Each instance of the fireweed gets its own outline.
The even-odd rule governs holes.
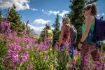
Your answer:
[[[5,57],[3,59],[3,63],[6,63],[3,65],[6,65],[8,67],[16,68],[16,65],[20,63],[22,63],[28,61],[28,55],[29,57],[28,50],[31,46],[33,42],[33,41],[34,40],[29,37],[24,37],[26,36],[22,37],[19,37],[16,32],[13,32],[10,28],[10,23],[8,21],[4,21],[0,23],[0,31],[4,37],[7,43],[7,47],[8,51],[7,55],[5,55]],[[8,64],[9,63],[11,64]]]
[[[8,21],[4,21],[0,23],[0,35],[1,35],[0,37],[4,37],[5,42],[6,40],[7,51],[8,51],[6,55],[5,56],[4,58],[3,56],[3,61],[1,62],[3,62],[5,67],[16,69],[18,67],[23,70],[26,69],[35,70],[48,70],[52,69],[56,68],[54,69],[60,69],[56,67],[60,67],[64,66],[66,67],[66,65],[68,62],[64,62],[64,60],[62,65],[60,62],[59,64],[59,59],[57,58],[61,58],[60,57],[62,58],[65,57],[65,58],[67,57],[67,59],[71,59],[69,58],[68,57],[70,57],[68,52],[68,50],[69,52],[68,47],[62,48],[62,50],[66,51],[63,54],[65,55],[59,54],[57,53],[60,52],[60,48],[58,44],[57,43],[54,47],[56,48],[54,49],[53,50],[51,46],[50,48],[48,41],[46,41],[38,43],[38,40],[30,37],[29,35],[25,34],[22,36],[18,36],[16,32],[11,30],[10,23]],[[80,64],[80,53],[76,51],[74,51],[76,63],[77,64],[81,65]],[[67,46],[70,44],[66,43],[64,44]],[[86,58],[85,61],[87,61]],[[22,69],[23,67],[24,69]],[[64,64],[65,63],[65,65]]]
[[[8,52],[7,55],[5,55],[4,59],[3,57],[3,62],[5,66],[5,67],[12,68],[16,68],[18,64],[19,67],[21,63],[22,64],[23,64],[29,61],[29,55],[30,57],[29,53],[29,49],[33,50],[34,49],[35,49],[37,53],[39,50],[39,53],[41,53],[48,50],[48,44],[45,40],[45,42],[41,42],[39,45],[37,42],[37,40],[30,37],[28,35],[18,36],[16,32],[12,31],[10,28],[10,23],[6,21],[4,21],[0,23],[0,28],[1,30],[0,31],[5,38],[6,39]],[[42,58],[48,59],[44,57],[48,57],[48,55],[47,55]],[[32,58],[34,58],[33,56]]]

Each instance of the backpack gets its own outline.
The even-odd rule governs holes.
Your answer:
[[[105,40],[105,21],[100,19],[95,18],[95,26],[93,34],[94,39],[92,39],[96,42]]]
[[[72,25],[70,28],[71,38],[71,42],[72,44],[76,43],[77,36],[77,32],[76,28]]]

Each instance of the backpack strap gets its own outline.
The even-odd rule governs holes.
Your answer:
[[[95,17],[95,22],[93,34],[93,41],[96,42],[96,36],[97,38],[96,33],[96,29],[97,19]]]

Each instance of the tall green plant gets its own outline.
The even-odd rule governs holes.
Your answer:
[[[53,33],[53,47],[57,41],[58,41],[60,32],[59,27],[60,29],[59,17],[58,13],[55,20],[55,23],[53,24],[54,28]]]
[[[0,9],[0,23],[2,20],[2,13]]]

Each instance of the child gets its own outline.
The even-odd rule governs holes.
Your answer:
[[[72,24],[70,24],[70,19],[68,17],[64,17],[66,18],[63,18],[63,24],[61,29],[61,33],[59,41],[60,48],[61,52],[63,49],[63,52],[65,47],[68,51],[72,60],[71,61],[73,64],[74,62],[74,47],[76,40],[77,31],[76,30]]]

